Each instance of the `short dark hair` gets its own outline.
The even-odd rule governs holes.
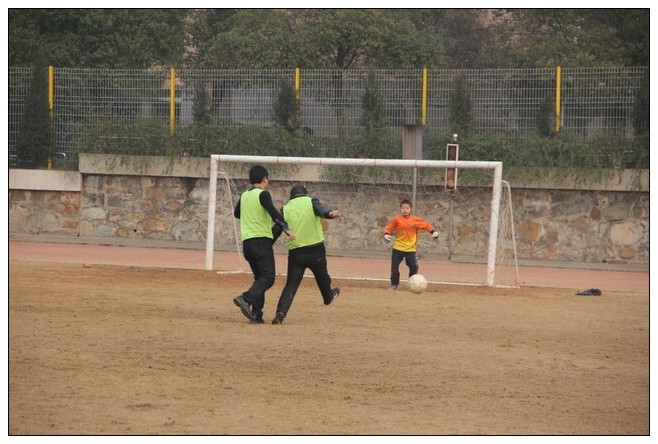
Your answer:
[[[290,191],[290,197],[291,199],[297,197],[309,194],[307,190],[304,185],[298,184],[292,187]]]
[[[400,207],[405,204],[410,205],[408,206],[412,207],[412,202],[408,199],[402,199],[400,203]]]
[[[255,165],[250,169],[249,174],[249,180],[251,184],[257,184],[262,182],[265,177],[269,177],[268,170],[264,167],[260,165]]]

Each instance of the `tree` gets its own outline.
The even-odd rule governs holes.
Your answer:
[[[53,122],[50,112],[48,100],[48,83],[47,66],[42,56],[38,57],[32,68],[32,77],[25,105],[17,141],[17,149],[19,157],[19,166],[35,168],[43,168],[47,166],[49,158],[52,154],[54,145],[54,133]]]
[[[201,79],[196,82],[192,113],[193,113],[193,120],[195,125],[208,125],[212,123],[212,105],[210,101],[210,96],[207,90],[205,82]]]
[[[295,67],[296,53],[301,50],[290,19],[290,13],[284,10],[254,9],[245,9],[223,16],[204,15],[206,27],[204,31],[207,40],[197,48],[198,52],[195,59],[198,67],[221,69],[237,69],[241,68],[250,69],[285,68]]]
[[[452,69],[475,69],[508,67],[508,61],[510,49],[510,41],[502,31],[492,26],[495,10],[466,8],[467,9],[412,9],[409,14],[416,26],[439,39],[442,43],[445,55],[445,67]]]
[[[10,66],[29,66],[42,49],[53,66],[136,69],[163,66],[222,68],[288,68],[293,67],[326,69],[375,68],[442,68],[465,69],[564,66],[648,66],[650,61],[650,9],[306,9],[29,9],[11,8],[8,12],[8,57]]]
[[[610,52],[605,53],[610,55],[609,65],[638,66],[650,66],[650,60],[650,9],[639,9],[615,8],[613,9],[590,9],[585,11],[585,17],[593,23],[588,29],[592,41],[596,41],[599,37],[596,33],[596,28],[605,28],[609,29],[613,39],[612,47],[618,49],[618,53]],[[611,44],[604,41],[598,43],[602,46]]]
[[[198,62],[205,68],[287,68],[294,67],[322,69],[381,68],[439,67],[442,62],[442,48],[438,37],[425,30],[418,30],[405,10],[365,9],[249,9],[237,11],[212,22],[209,17],[203,32],[212,42],[199,47]],[[215,26],[214,33],[210,31],[211,26]]]
[[[554,120],[555,119],[554,114],[553,107],[554,103],[552,93],[544,97],[540,104],[536,119],[538,132],[542,136],[548,137],[553,134],[555,125]]]
[[[28,66],[40,51],[48,55],[48,62],[54,66],[135,69],[157,66],[176,66],[182,63],[186,48],[185,21],[188,11],[184,9],[54,9],[10,9],[8,15],[8,53],[10,66]]]
[[[299,115],[299,102],[291,82],[283,78],[279,83],[277,98],[273,106],[274,121],[291,133],[297,133],[299,130],[301,125]]]
[[[650,129],[650,76],[648,70],[645,76],[644,76],[640,85],[640,89],[637,91],[634,99],[632,116],[633,124],[636,134],[648,134]]]
[[[472,132],[474,124],[473,107],[471,97],[467,85],[466,77],[463,75],[459,75],[455,78],[453,91],[449,101],[449,120],[451,128],[451,132],[456,132],[460,137],[467,136]]]
[[[364,82],[364,93],[362,97],[362,109],[361,124],[365,129],[358,139],[355,147],[359,152],[351,154],[361,157],[387,157],[391,155],[386,149],[390,143],[387,143],[387,134],[386,129],[388,125],[388,120],[385,113],[384,101],[380,83],[375,72],[371,70],[367,75]]]
[[[306,24],[300,28],[301,39],[307,52],[305,61],[310,62],[312,67],[345,69],[354,68],[415,68],[421,66],[438,69],[442,64],[442,45],[437,36],[423,29],[418,29],[410,18],[408,10],[373,9],[340,9],[320,10],[296,11],[297,18],[296,22]]]
[[[365,81],[364,94],[362,98],[362,110],[361,124],[368,129],[380,129],[385,127],[388,123],[385,113],[383,98],[380,85],[376,75],[373,71],[369,71]]]
[[[229,30],[231,25],[231,17],[238,12],[238,9],[200,9],[192,10],[186,21],[186,33],[188,36],[188,43],[187,64],[196,67],[213,66],[212,61],[203,59],[209,54],[209,47],[211,47],[216,36]]]
[[[412,9],[410,14],[417,27],[439,36],[445,48],[446,66],[455,69],[509,68],[561,66],[649,66],[649,9],[600,9]]]
[[[649,65],[649,9],[513,9],[496,11],[494,25],[499,31],[509,34],[516,59],[515,67],[544,67],[557,65],[575,67],[610,66],[633,66],[639,64]]]

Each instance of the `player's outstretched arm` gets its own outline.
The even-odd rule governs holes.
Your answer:
[[[423,219],[421,219],[422,225],[423,223],[423,228],[431,234],[434,239],[438,239],[439,235],[439,232],[435,230],[433,226],[428,222]]]
[[[335,218],[340,217],[340,212],[337,210],[333,210],[329,207],[321,203],[318,198],[312,198],[312,202],[314,213],[319,216],[326,219],[331,219]]]

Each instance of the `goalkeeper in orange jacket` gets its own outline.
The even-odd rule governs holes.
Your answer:
[[[395,216],[385,228],[383,239],[385,243],[389,244],[393,239],[393,233],[395,237],[392,250],[391,263],[391,272],[390,276],[391,290],[397,290],[400,279],[399,265],[404,259],[409,269],[409,278],[418,272],[418,265],[416,256],[418,235],[418,230],[425,230],[432,234],[434,239],[438,239],[439,235],[438,231],[435,231],[431,224],[419,217],[411,214],[412,205],[410,200],[405,199],[400,202],[400,214]]]

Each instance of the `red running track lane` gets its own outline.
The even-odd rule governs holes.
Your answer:
[[[9,241],[9,261],[31,261],[144,267],[194,269],[202,270],[205,266],[205,251],[198,250],[80,244],[70,244],[39,242]],[[535,287],[585,289],[593,287],[611,291],[625,291],[649,294],[649,271],[629,271],[599,270],[576,268],[524,266],[520,268],[522,286]],[[213,265],[215,270],[234,270],[239,260],[237,253],[215,252]],[[451,273],[475,274],[481,275],[483,265],[441,262],[440,267],[451,267]],[[372,259],[348,258],[331,256],[331,262],[345,261],[349,263],[368,261]],[[285,256],[277,255],[277,269],[285,269]],[[364,268],[381,269],[380,265]]]

